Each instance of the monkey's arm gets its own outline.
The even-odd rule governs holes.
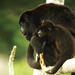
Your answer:
[[[34,56],[34,51],[31,45],[29,44],[28,50],[27,53],[27,61],[29,65],[33,68],[37,69],[41,69],[41,67],[39,61],[35,61]]]

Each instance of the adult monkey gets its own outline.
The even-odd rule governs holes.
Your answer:
[[[38,26],[39,28],[39,24],[40,25],[42,20],[44,19],[44,20],[48,19],[52,20],[55,24],[55,25],[59,24],[64,26],[69,29],[69,31],[73,34],[71,35],[75,36],[75,29],[74,31],[75,27],[74,24],[75,26],[75,17],[73,13],[66,7],[60,5],[52,4],[45,4],[43,5],[42,5],[35,9],[30,11],[28,11],[22,14],[20,21],[20,22],[22,29],[23,33],[26,35],[28,40],[30,40],[31,37],[33,32],[37,29]],[[27,26],[28,24],[28,28]]]
[[[75,38],[75,16],[73,12],[72,14],[72,11],[68,8],[66,6],[54,4],[50,3],[51,4],[45,4],[41,5],[36,8],[29,11],[24,12],[21,16],[20,19],[19,23],[21,27],[21,29],[24,35],[26,35],[28,40],[30,40],[31,37],[33,32],[40,26],[42,21],[45,20],[49,20],[53,22],[54,22],[55,25],[59,25],[58,24],[63,26],[69,30]]]

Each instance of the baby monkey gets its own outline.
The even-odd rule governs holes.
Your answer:
[[[39,55],[40,57],[40,53],[43,53],[44,61],[46,66],[54,66],[54,68],[48,73],[52,74],[56,73],[66,60],[67,60],[73,57],[74,53],[74,48],[75,50],[74,43],[74,39],[72,35],[68,30],[69,29],[67,29],[61,25],[53,25],[55,24],[50,21],[46,20],[44,21],[43,21],[41,25],[37,30],[38,31],[34,32],[31,38],[30,43],[27,54],[27,60],[29,65],[33,68],[37,69],[41,69]],[[38,55],[38,61],[35,61],[34,58],[34,52],[35,50]]]

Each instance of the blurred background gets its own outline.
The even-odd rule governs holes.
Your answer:
[[[29,67],[26,61],[26,53],[28,46],[29,43],[22,34],[20,30],[19,23],[19,19],[22,12],[27,10],[32,9],[39,5],[40,4],[46,3],[45,2],[45,0],[1,0],[0,3],[0,75],[9,75],[8,72],[8,59],[11,51],[14,45],[18,46],[17,47],[17,50],[15,59],[14,64],[15,75],[32,75],[33,71],[33,69]],[[72,9],[73,12],[75,12],[75,0],[65,0],[65,5]]]

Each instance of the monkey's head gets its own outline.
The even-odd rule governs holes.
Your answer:
[[[21,29],[21,33],[22,31],[23,35],[25,35],[27,40],[30,40],[31,37],[33,32],[34,32],[35,26],[33,22],[33,16],[31,11],[27,11],[23,13],[20,18],[19,22]]]
[[[54,28],[54,24],[50,21],[47,20],[43,21],[43,22],[40,27],[39,27],[37,31],[38,35],[40,38],[48,35],[48,33],[49,33],[53,32]]]

